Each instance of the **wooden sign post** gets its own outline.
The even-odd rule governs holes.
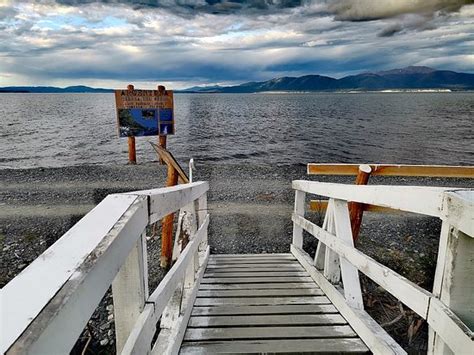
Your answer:
[[[174,134],[173,92],[160,85],[154,90],[135,90],[134,85],[128,85],[126,90],[115,90],[115,95],[119,136],[128,138],[129,164],[136,164],[136,156],[135,137],[140,136],[159,136],[159,145],[166,149],[166,141],[167,135]]]
[[[133,136],[129,136],[128,139],[128,148],[129,164],[136,164],[136,152],[135,137]],[[127,86],[127,90],[132,91],[134,90],[134,86],[130,84]]]
[[[162,148],[166,149],[167,147],[167,135],[161,135],[160,133],[159,138],[159,146]],[[157,88],[160,93],[165,91],[165,86],[159,85]],[[160,156],[159,160],[161,165],[165,164],[164,160]]]
[[[166,269],[169,269],[171,265],[173,245],[173,232],[174,212],[162,218],[162,242],[161,255],[160,266]],[[177,185],[178,181],[178,172],[172,166],[168,165],[167,170],[167,177],[166,186],[168,187]]]
[[[135,141],[135,137],[131,136],[133,137],[128,137],[128,149],[129,163],[132,164],[136,164],[136,150]]]
[[[167,166],[167,176],[166,187],[174,186],[180,183],[189,183],[189,178],[171,153],[161,146],[150,142],[150,143],[157,153],[161,161],[163,161]],[[162,244],[160,266],[168,270],[171,266],[173,245],[173,231],[174,213],[165,216],[162,220]]]
[[[160,134],[159,139],[159,146],[162,148],[166,149],[167,147],[167,136],[161,136]],[[161,165],[165,164],[164,160],[160,157],[159,160]]]

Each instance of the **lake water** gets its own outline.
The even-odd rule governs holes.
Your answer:
[[[360,162],[434,164],[472,164],[474,155],[474,93],[364,93],[352,94],[330,93],[292,94],[175,94],[176,135],[168,137],[168,147],[178,159],[184,161],[192,157],[199,163],[228,163],[289,164],[313,162]],[[127,163],[127,140],[117,136],[115,106],[113,94],[0,94],[0,167],[9,168],[54,167],[87,164]],[[147,141],[157,141],[157,137],[137,138],[137,158],[139,162],[156,160],[155,153]]]

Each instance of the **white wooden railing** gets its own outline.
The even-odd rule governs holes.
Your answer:
[[[1,326],[0,353],[63,354],[69,353],[108,288],[112,285],[116,330],[117,352],[125,354],[166,353],[176,353],[182,339],[187,321],[196,295],[197,286],[206,266],[209,250],[207,243],[207,231],[209,220],[207,209],[208,182],[198,182],[179,186],[111,195],[107,197],[21,273],[1,290]],[[185,212],[186,223],[181,223],[189,237],[189,242],[178,257],[176,262],[155,290],[149,295],[145,230],[147,226],[180,209]],[[160,318],[161,330],[152,348],[152,341]]]
[[[293,181],[293,187],[296,191],[293,217],[294,227],[291,251],[372,351],[379,354],[406,353],[364,310],[358,272],[361,272],[378,284],[427,321],[429,328],[429,354],[474,354],[474,345],[472,327],[474,327],[474,202],[474,191],[445,188],[402,186],[361,186],[304,181]],[[441,218],[442,225],[433,292],[427,291],[358,250],[354,248],[348,209],[348,201],[386,207]],[[328,197],[329,202],[323,226],[320,227],[304,218],[306,193]],[[319,240],[315,257],[311,258],[302,249],[304,229]]]

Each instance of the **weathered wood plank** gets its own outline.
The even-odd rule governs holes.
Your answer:
[[[261,271],[263,272],[254,271],[249,272],[209,272],[205,273],[204,278],[215,278],[224,277],[228,278],[233,277],[240,277],[238,278],[247,277],[260,277],[264,278],[277,276],[280,277],[293,277],[298,276],[302,277],[307,276],[307,272],[295,271],[283,271],[269,272]]]
[[[179,180],[181,184],[187,184],[191,181],[190,180],[187,175],[176,160],[172,153],[163,147],[152,142],[149,142],[158,154],[160,158],[160,163],[164,163],[169,166],[172,166],[179,176]]]
[[[300,180],[295,180],[292,185],[294,189],[308,192],[314,194],[342,200],[382,206],[409,212],[417,213],[437,217],[442,217],[441,209],[445,192],[457,190],[453,188],[418,186],[397,186],[369,185],[365,186],[361,185],[350,185]]]
[[[206,290],[208,291],[200,290],[198,293],[198,297],[216,298],[221,297],[247,297],[270,296],[311,296],[313,295],[320,296],[325,294],[319,289],[315,288],[311,289],[311,288],[306,289],[304,288],[302,289],[274,289],[252,290]]]
[[[474,178],[474,166],[456,166],[434,165],[403,165],[381,164],[370,164],[372,171],[372,175],[387,176],[429,177]],[[307,173],[311,175],[357,175],[359,166],[359,164],[319,164],[311,163],[307,165]]]
[[[326,294],[336,308],[340,311],[342,316],[346,319],[355,331],[367,345],[373,353],[378,354],[407,354],[395,340],[391,338],[381,326],[377,323],[363,310],[356,309],[350,306],[346,301],[344,297],[312,264],[312,260],[308,254],[302,250],[292,245],[291,251],[314,280]]]
[[[209,265],[225,265],[245,263],[246,264],[294,264],[294,260],[290,259],[282,258],[269,258],[261,259],[248,258],[244,259],[215,259],[211,261],[209,261]]]
[[[253,263],[255,264],[249,263],[233,263],[229,264],[209,264],[207,270],[218,271],[216,270],[233,268],[236,269],[243,269],[244,272],[246,268],[247,269],[253,269],[257,270],[263,268],[271,268],[275,271],[275,263]],[[293,269],[301,269],[300,263],[294,262],[289,262],[287,263],[278,264],[278,268]]]
[[[155,223],[167,215],[178,210],[182,207],[192,202],[197,199],[208,191],[209,187],[208,182],[196,182],[192,183],[170,187],[147,190],[137,191],[131,192],[126,194],[145,196],[149,196],[149,205],[150,211],[149,224]],[[162,202],[166,200],[166,204]]]
[[[232,290],[237,289],[241,290],[248,289],[250,290],[255,289],[284,289],[315,288],[319,288],[312,280],[308,282],[291,282],[269,283],[242,283],[220,284],[200,284],[200,290]]]
[[[332,304],[320,305],[312,305],[275,305],[277,306],[265,305],[261,306],[257,305],[252,305],[248,306],[242,305],[228,305],[208,307],[194,307],[193,310],[192,315],[210,316],[217,315],[233,315],[246,314],[250,315],[261,314],[307,314],[330,313],[338,313],[337,309]]]
[[[346,338],[340,339],[295,339],[273,340],[242,340],[203,342],[189,342],[183,343],[180,354],[186,355],[226,353],[239,353],[252,354],[275,353],[301,353],[310,354],[333,353],[367,353],[368,349],[360,339]]]
[[[257,259],[264,258],[284,258],[294,260],[296,260],[292,254],[290,253],[263,253],[261,254],[212,254],[210,258],[210,260],[222,259],[226,259],[239,258],[237,259],[246,258],[253,258]]]
[[[210,262],[214,263],[218,262],[223,263],[230,261],[241,261],[246,262],[248,261],[250,263],[255,261],[276,260],[291,261],[295,261],[295,258],[289,257],[284,255],[282,256],[273,256],[270,254],[263,254],[269,256],[262,256],[254,257],[248,256],[234,257],[230,257],[214,258],[210,259]]]
[[[223,278],[208,278],[202,280],[202,284],[209,284],[242,283],[266,283],[289,282],[294,283],[297,282],[310,282],[313,280],[309,277],[274,277],[262,278],[256,277],[234,278],[227,278],[221,277]]]
[[[207,268],[207,273],[223,273],[250,272],[268,272],[275,271],[276,269],[275,265],[268,267],[269,266],[263,267],[257,264],[258,267],[233,267],[233,266],[213,268]],[[292,271],[294,272],[303,271],[302,267],[298,265],[293,266],[278,266],[278,271]]]
[[[228,339],[254,339],[279,338],[283,339],[288,338],[341,338],[356,337],[356,335],[350,326],[345,325],[341,326],[294,326],[270,327],[228,328],[188,328],[185,333],[184,340],[189,341],[223,340]]]
[[[324,296],[304,297],[298,297],[295,296],[291,297],[265,297],[243,298],[197,298],[194,306],[205,306],[228,305],[272,305],[307,304],[330,304],[329,300]]]
[[[234,326],[269,325],[306,325],[310,324],[317,325],[333,325],[337,324],[342,325],[347,324],[346,320],[339,314],[298,314],[296,315],[236,315],[221,317],[223,316],[192,316],[189,321],[188,327],[211,327]]]

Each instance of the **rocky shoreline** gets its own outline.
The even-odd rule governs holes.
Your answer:
[[[106,165],[26,169],[17,170],[7,169],[0,170],[0,287],[4,286],[53,243],[108,194],[163,186],[166,176],[166,168],[154,162],[135,166]],[[294,193],[291,188],[291,181],[297,179],[352,183],[352,177],[308,177],[304,165],[202,165],[198,164],[194,174],[195,180],[206,180],[210,182],[209,205],[211,220],[209,232],[209,241],[212,253],[264,253],[287,252],[291,240],[292,226],[290,217],[293,204]],[[427,289],[431,288],[436,260],[440,221],[432,218],[405,214],[383,214],[367,213],[364,217],[359,247],[362,251]],[[418,319],[405,308],[400,306],[377,286],[364,279],[363,285],[367,310],[381,323],[386,324],[386,329],[409,350],[423,350],[426,344],[423,329],[409,336],[414,324],[420,328]],[[94,314],[75,347],[73,353],[101,353],[114,352],[113,302],[109,291]],[[469,186],[468,182],[461,180],[441,179],[372,178],[370,184],[407,185]],[[160,241],[158,237],[148,240],[148,251],[150,274],[150,289],[154,289],[165,273],[159,267]],[[316,247],[316,239],[307,237],[304,246],[308,252],[313,253]],[[307,217],[317,222],[322,220],[322,214],[313,211]],[[390,323],[401,311],[405,316],[399,321]]]

